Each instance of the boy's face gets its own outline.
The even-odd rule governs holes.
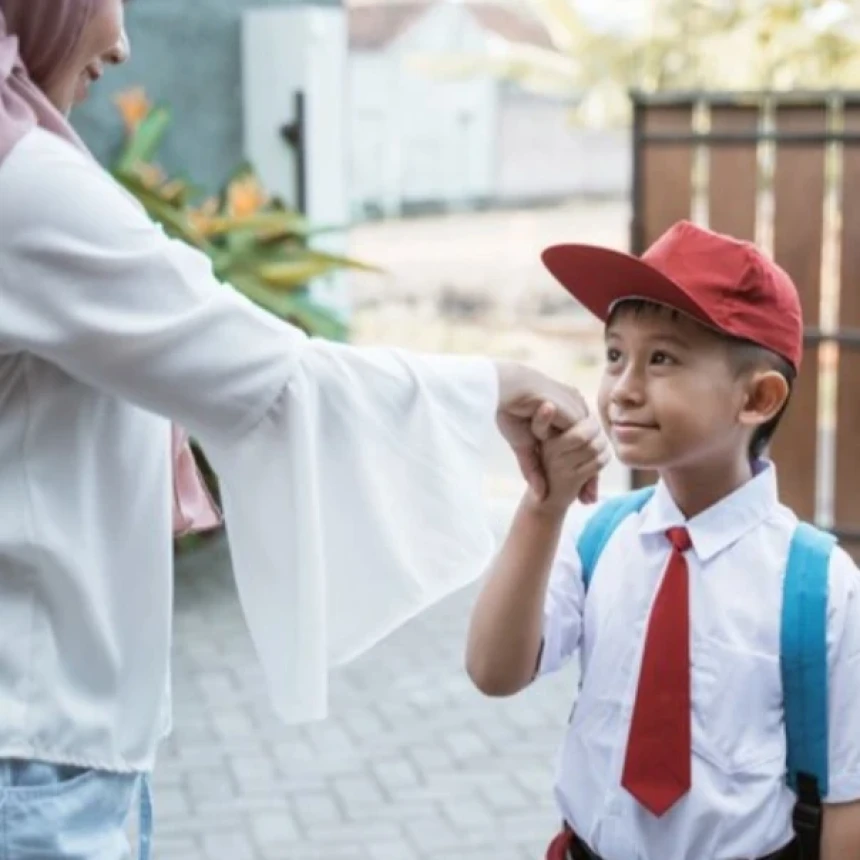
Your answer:
[[[738,420],[747,399],[747,386],[731,365],[727,341],[692,320],[659,307],[621,305],[606,328],[606,363],[598,399],[600,416],[619,459],[630,468],[657,469],[683,467],[746,450],[751,431]]]

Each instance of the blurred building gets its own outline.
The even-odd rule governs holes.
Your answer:
[[[626,131],[590,131],[570,126],[567,103],[530,95],[490,77],[446,82],[409,68],[411,55],[453,52],[483,54],[504,39],[546,46],[549,36],[523,6],[512,2],[437,2],[433,0],[368,0],[345,7],[337,2],[300,3],[295,0],[140,0],[127,6],[133,58],[126,66],[114,71],[74,115],[75,124],[101,160],[108,162],[124,133],[111,99],[120,89],[142,85],[153,100],[169,105],[175,118],[159,158],[169,173],[188,176],[207,191],[216,191],[246,157],[255,162],[271,188],[292,201],[296,166],[277,130],[294,118],[294,93],[305,93],[309,133],[305,148],[309,209],[324,223],[344,223],[318,202],[336,175],[344,174],[345,202],[334,206],[349,220],[414,212],[540,203],[577,195],[617,196],[627,192],[630,169]],[[246,12],[290,13],[283,38],[247,38]],[[322,35],[316,30],[323,11],[327,20]],[[343,14],[343,27],[328,20]],[[248,85],[264,77],[265,87]]]
[[[408,0],[404,2],[364,2],[349,6],[348,104],[350,200],[354,217],[390,216],[416,211],[530,204],[581,195],[620,196],[628,192],[630,177],[629,134],[624,130],[591,130],[573,127],[567,102],[525,93],[514,85],[486,76],[449,81],[411,68],[409,59],[423,54],[487,55],[500,39],[549,47],[549,36],[537,21],[510,4],[498,2],[436,2],[432,0]]]

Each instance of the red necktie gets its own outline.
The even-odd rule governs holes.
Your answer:
[[[673,528],[666,533],[673,550],[652,609],[645,640],[642,663],[621,783],[645,808],[657,816],[662,815],[689,790],[691,783],[691,727],[690,646],[688,567],[684,554],[692,546],[685,528]]]
[[[548,847],[545,860],[569,860],[575,842],[573,832],[566,826],[552,841]]]

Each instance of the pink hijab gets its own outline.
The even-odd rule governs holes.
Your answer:
[[[45,96],[43,90],[73,54],[84,28],[104,0],[0,0],[0,164],[22,137],[35,127],[39,126],[65,139],[88,154],[87,148],[67,120]],[[173,527],[177,534],[214,528],[220,524],[220,517],[202,481],[184,431],[175,425],[172,430],[173,479]]]

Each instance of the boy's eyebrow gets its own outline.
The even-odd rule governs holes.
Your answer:
[[[664,334],[663,333],[654,335],[651,339],[657,341],[671,343],[684,349],[690,349],[690,342],[680,335],[668,333]]]
[[[672,333],[656,333],[647,338],[651,341],[670,343],[678,347],[685,349],[691,349],[689,341],[680,335]],[[605,339],[616,338],[621,337],[621,334],[616,330],[614,326],[608,326],[605,330]]]

